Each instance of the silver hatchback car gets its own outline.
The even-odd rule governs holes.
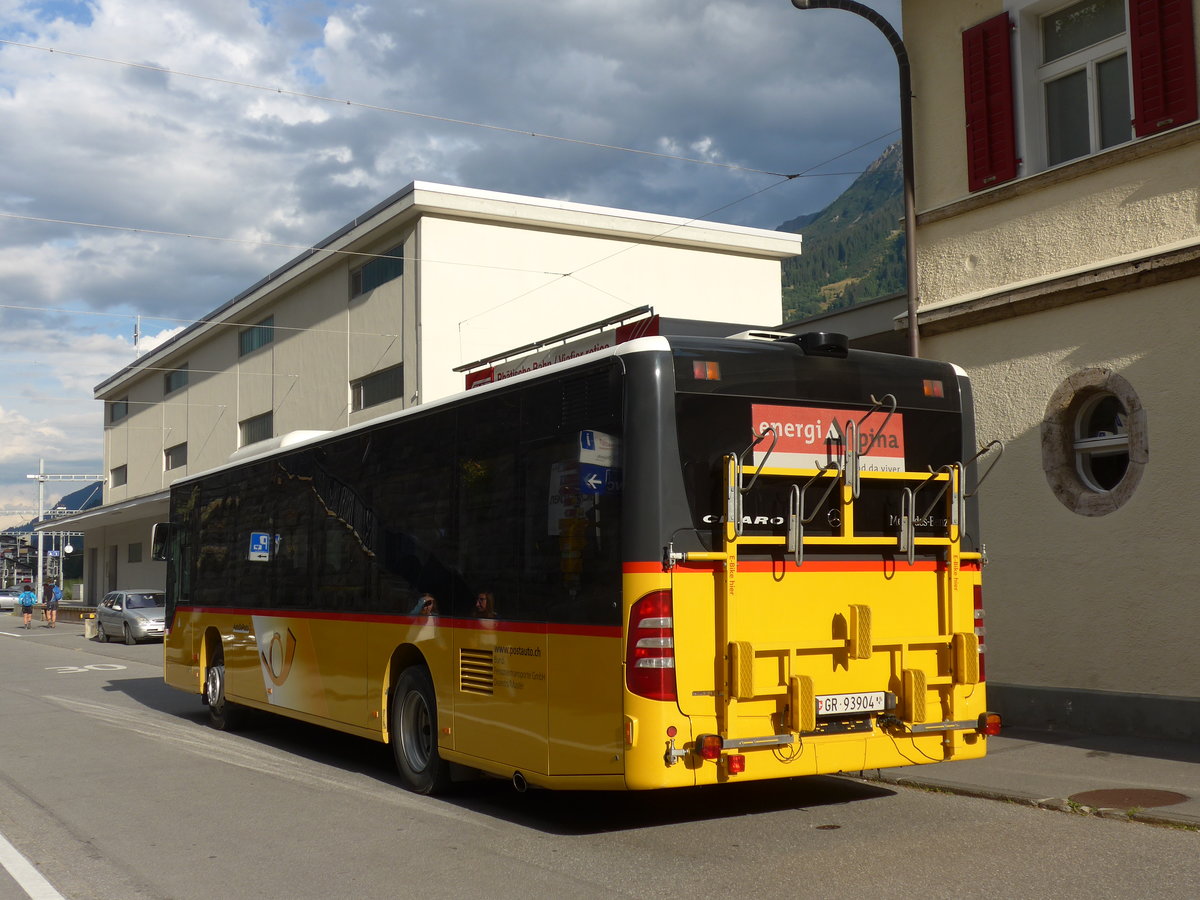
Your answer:
[[[125,643],[131,645],[143,640],[153,638],[163,639],[165,631],[165,593],[160,590],[130,590],[110,591],[97,608],[97,637],[100,642],[122,637]]]

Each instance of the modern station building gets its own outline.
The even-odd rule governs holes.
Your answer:
[[[155,587],[165,583],[165,564],[150,560],[150,528],[167,517],[169,484],[185,475],[225,464],[235,454],[354,424],[465,389],[463,366],[593,322],[617,323],[651,309],[659,316],[772,325],[781,319],[781,260],[801,253],[799,235],[417,182],[400,191],[94,388],[104,407],[104,505],[70,520],[70,527],[86,535],[85,599],[91,603],[117,587]]]

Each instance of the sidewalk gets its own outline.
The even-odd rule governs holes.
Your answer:
[[[1081,812],[1150,823],[1189,826],[1200,830],[1200,747],[1190,743],[1108,736],[1007,729],[999,736],[989,738],[986,758],[862,772],[860,777],[887,783],[938,789],[965,795],[1013,801],[1046,808]]]

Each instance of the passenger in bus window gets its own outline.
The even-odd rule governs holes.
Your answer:
[[[410,614],[412,615],[437,616],[437,605],[436,600],[432,594],[428,593],[423,593],[418,599]]]
[[[495,618],[497,615],[495,608],[494,596],[491,592],[486,591],[478,593],[475,604],[475,611],[476,615],[482,618]]]

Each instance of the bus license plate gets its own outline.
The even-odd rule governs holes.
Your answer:
[[[816,697],[816,714],[820,716],[843,715],[851,715],[881,711],[885,709],[885,692],[867,692],[826,695],[820,695]]]

